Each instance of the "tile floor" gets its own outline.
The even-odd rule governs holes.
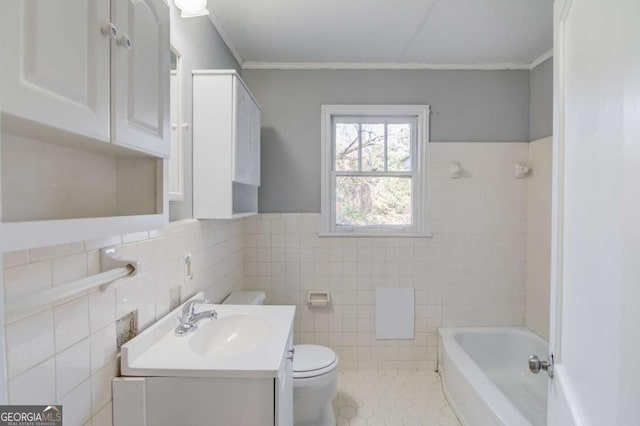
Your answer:
[[[338,375],[338,394],[333,402],[338,426],[382,425],[399,426],[456,426],[460,424],[447,402],[444,396],[439,376],[436,372],[422,371],[341,371]]]

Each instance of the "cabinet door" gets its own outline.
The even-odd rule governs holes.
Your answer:
[[[260,140],[260,135],[261,127],[260,123],[261,117],[261,112],[258,106],[255,102],[252,101],[250,111],[250,121],[249,119],[250,129],[251,159],[250,158],[251,180],[253,185],[260,186],[260,147],[261,149]]]
[[[0,39],[4,40],[1,58],[1,91],[3,96],[2,111],[19,117],[105,141],[109,141],[109,69],[110,37],[101,32],[102,27],[110,22],[109,2],[102,0],[21,0],[2,2],[2,11],[0,15]]]
[[[234,78],[235,118],[235,132],[233,144],[233,181],[254,186],[259,186],[259,161],[255,162],[259,157],[259,131],[256,139],[255,124],[257,118],[259,124],[259,110],[244,85],[236,78]]]
[[[119,32],[118,38],[112,49],[112,139],[113,143],[167,158],[170,150],[169,118],[169,61],[170,55],[169,32],[169,9],[163,0],[112,0],[112,15]]]
[[[292,331],[287,345],[287,349],[283,363],[279,370],[278,377],[276,384],[276,411],[275,426],[288,426],[293,425],[293,359],[294,355],[293,348],[293,335]]]
[[[184,201],[184,173],[183,144],[182,133],[184,129],[181,114],[181,101],[180,80],[178,76],[179,67],[177,71],[172,69],[170,76],[170,117],[171,121],[170,146],[169,175],[169,201]]]

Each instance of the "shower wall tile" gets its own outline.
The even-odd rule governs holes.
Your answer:
[[[138,309],[140,330],[147,327],[168,313],[171,293],[178,286],[183,300],[202,290],[210,300],[221,301],[231,290],[266,290],[268,304],[296,304],[295,343],[325,344],[339,353],[342,369],[434,369],[437,361],[437,327],[464,326],[521,325],[525,324],[541,335],[548,327],[548,250],[546,204],[550,198],[550,141],[543,143],[431,143],[429,171],[431,238],[319,238],[320,216],[315,213],[271,213],[236,221],[184,221],[172,223],[168,229],[115,237],[79,243],[5,254],[4,280],[6,301],[99,271],[99,248],[117,243],[125,256],[139,259],[142,266],[139,276],[121,282],[106,292],[95,290],[28,313],[6,324],[9,359],[9,399],[26,403],[33,377],[44,377],[47,385],[38,390],[39,398],[78,405],[71,418],[98,424],[111,424],[110,379],[118,373],[115,323],[117,316]],[[408,340],[375,340],[373,291],[378,287],[415,287],[415,338]],[[332,304],[327,308],[310,308],[306,303],[307,290],[331,290]],[[513,178],[513,162],[528,161],[535,170],[529,179]],[[183,255],[192,253],[194,280],[184,280]],[[448,162],[460,161],[464,171],[462,179],[448,178]],[[77,359],[81,372],[67,371],[68,360]],[[28,335],[40,335],[36,350]]]
[[[316,213],[271,213],[245,219],[244,275],[246,289],[266,290],[268,304],[297,304],[295,343],[312,343],[330,346],[340,355],[342,369],[434,369],[437,357],[437,327],[524,325],[527,242],[527,180],[513,178],[514,163],[528,160],[528,143],[430,143],[430,213],[433,238],[319,238],[320,215]],[[376,340],[374,325],[374,293],[376,287],[415,287],[415,338],[410,340]],[[332,304],[329,308],[310,308],[306,302],[307,290],[331,290]],[[462,179],[449,179],[449,161],[460,161],[464,171]]]
[[[549,336],[549,316],[551,265],[551,201],[552,179],[552,138],[548,137],[531,142],[529,150],[529,164],[533,171],[528,179],[528,222],[526,292],[525,314],[527,327],[547,340]]]

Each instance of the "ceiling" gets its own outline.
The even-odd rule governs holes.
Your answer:
[[[274,67],[286,65],[293,67],[317,66],[324,64],[370,64],[402,66],[425,64],[450,66],[481,65],[497,68],[519,68],[548,54],[552,48],[552,26],[553,0],[212,0],[208,0],[212,22],[216,25],[237,58],[248,68]]]

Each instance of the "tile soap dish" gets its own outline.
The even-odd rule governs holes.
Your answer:
[[[312,306],[325,306],[329,305],[331,301],[330,298],[330,292],[326,291],[309,291],[307,299],[308,304]]]

